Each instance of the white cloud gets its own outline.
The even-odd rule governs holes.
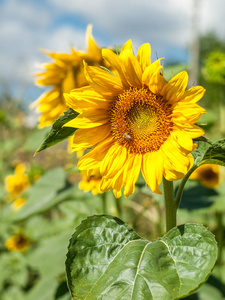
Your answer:
[[[38,48],[45,48],[51,51],[70,52],[70,46],[73,45],[77,48],[84,48],[85,43],[85,24],[93,23],[93,35],[100,46],[110,46],[122,44],[131,38],[135,49],[145,42],[151,42],[153,55],[156,51],[158,56],[165,56],[166,60],[175,59],[177,55],[185,57],[185,49],[190,43],[192,33],[191,20],[193,12],[193,0],[122,0],[72,0],[19,0],[5,0],[0,2],[0,29],[1,50],[0,61],[0,77],[10,78],[30,82],[34,81],[30,75],[35,69],[35,63],[49,61],[46,57],[39,52]],[[199,0],[200,7],[198,12],[200,29],[203,34],[211,29],[216,31],[220,37],[225,38],[225,28],[223,24],[225,4],[224,0]],[[77,19],[82,23],[82,29],[71,24],[66,18],[73,19],[75,25]]]
[[[157,1],[141,0],[137,1],[131,0],[107,0],[97,0],[93,1],[87,0],[80,1],[60,0],[49,0],[54,6],[58,6],[61,11],[76,15],[81,15],[85,18],[87,22],[92,22],[96,27],[107,35],[111,35],[115,42],[123,42],[131,37],[141,44],[145,40],[154,40],[152,41],[161,40],[172,43],[176,41],[176,44],[184,46],[188,32],[190,9],[188,9],[190,0],[183,0],[179,1],[171,0],[163,0]],[[184,37],[182,39],[176,38],[180,36]]]
[[[78,1],[62,0],[49,0],[50,3],[62,11],[76,15],[82,15],[87,22],[92,22],[100,30],[106,34],[111,35],[115,42],[123,42],[130,37],[134,38],[138,43],[142,43],[147,40],[151,40],[154,42],[168,44],[183,47],[188,44],[191,34],[191,19],[194,8],[193,2],[199,2],[199,13],[198,11],[200,29],[203,33],[213,29],[223,38],[225,34],[225,27],[220,25],[223,24],[225,5],[224,0],[200,0],[196,1],[192,0],[161,0],[157,1],[145,0],[97,0],[93,1],[87,0]]]
[[[37,70],[35,66],[37,62],[45,62],[50,60],[39,51],[40,47],[55,52],[70,52],[70,45],[75,44],[79,47],[83,48],[85,39],[85,30],[79,30],[68,25],[58,26],[60,27],[53,26],[55,15],[50,10],[46,11],[42,5],[37,5],[36,1],[32,1],[28,2],[23,0],[8,0],[0,4],[0,37],[1,43],[0,66],[0,78],[7,78],[12,81],[17,80],[24,83],[26,82],[30,83],[34,81],[32,74]]]
[[[52,50],[56,52],[70,52],[70,47],[73,46],[77,49],[84,49],[86,45],[85,44],[85,34],[83,30],[79,30],[74,28],[70,28],[72,27],[68,25],[64,25],[61,27],[56,29],[48,39],[47,39],[45,47]]]

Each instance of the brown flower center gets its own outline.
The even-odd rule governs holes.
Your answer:
[[[173,127],[172,118],[172,111],[171,106],[165,102],[162,96],[154,94],[146,88],[139,89],[135,88],[130,88],[130,89],[119,95],[111,108],[110,115],[111,127],[113,138],[120,144],[127,148],[130,153],[138,153],[143,154],[148,152],[157,151],[167,139]]]

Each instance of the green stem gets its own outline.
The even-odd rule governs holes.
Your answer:
[[[121,218],[122,213],[121,202],[121,198],[118,198],[118,200],[115,196],[115,205],[118,219],[119,218]]]
[[[102,208],[103,214],[107,214],[107,204],[106,197],[106,193],[103,193],[101,194],[102,198]]]
[[[193,165],[193,166],[187,173],[182,180],[179,187],[176,195],[175,204],[176,210],[178,209],[180,204],[182,195],[183,193],[184,187],[188,179],[193,172],[197,169],[198,165]]]
[[[164,178],[163,179],[164,198],[165,203],[166,219],[166,232],[168,232],[168,231],[176,226],[176,209],[175,205],[174,196],[173,181],[169,181]]]
[[[217,222],[217,232],[216,237],[217,235],[218,249],[218,256],[217,263],[220,264],[222,259],[223,242],[223,234],[224,232],[223,223],[222,219],[223,215],[221,212],[217,212],[216,214]]]

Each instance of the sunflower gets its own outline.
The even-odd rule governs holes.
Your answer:
[[[31,108],[37,107],[37,109],[41,114],[39,122],[39,127],[42,128],[52,124],[67,108],[63,96],[64,92],[68,93],[70,90],[84,86],[88,84],[83,71],[83,62],[84,58],[90,65],[95,65],[102,64],[101,50],[94,41],[91,34],[92,28],[89,24],[87,31],[88,48],[87,53],[76,51],[73,47],[70,54],[58,53],[52,53],[45,51],[45,53],[53,59],[53,63],[45,64],[44,66],[46,70],[43,72],[36,75],[39,77],[36,84],[43,86],[52,86],[52,89],[42,94],[31,106]]]
[[[28,247],[30,243],[30,240],[23,234],[21,232],[10,237],[5,243],[6,246],[9,251],[15,251],[24,252]]]
[[[206,111],[195,103],[204,95],[205,89],[199,85],[186,90],[189,75],[184,71],[176,75],[168,83],[162,75],[161,58],[152,63],[150,59],[151,49],[149,44],[143,44],[138,50],[137,57],[133,53],[132,42],[128,41],[123,47],[119,56],[109,49],[102,49],[103,58],[109,63],[113,73],[98,67],[88,66],[85,62],[85,76],[91,86],[76,89],[65,95],[66,104],[79,113],[78,117],[68,122],[65,126],[79,128],[74,134],[72,147],[74,151],[83,150],[92,146],[90,151],[79,160],[77,167],[81,170],[99,169],[102,176],[101,191],[112,189],[117,198],[121,196],[121,190],[124,185],[124,193],[126,197],[132,194],[135,188],[135,183],[141,171],[146,182],[154,193],[161,193],[159,186],[163,176],[170,181],[181,179],[193,164],[193,158],[191,153],[197,146],[193,143],[193,139],[203,135],[204,131],[195,124]]]
[[[190,179],[194,180],[198,180],[203,186],[213,189],[217,187],[220,183],[220,166],[218,165],[208,164],[204,164],[195,170],[190,177]]]
[[[102,193],[101,188],[100,189],[102,177],[99,171],[99,169],[95,169],[97,170],[92,170],[91,173],[86,171],[82,171],[81,173],[82,179],[79,184],[79,188],[87,192],[90,191],[95,195]]]
[[[16,166],[15,170],[13,175],[10,175],[5,178],[5,188],[8,192],[9,193],[11,198],[14,199],[14,198],[19,196],[30,184],[29,179],[27,174],[25,174],[26,167],[25,164],[21,163]]]
[[[18,197],[20,198],[15,199],[11,205],[11,206],[14,211],[18,210],[25,204],[26,200],[26,198]]]

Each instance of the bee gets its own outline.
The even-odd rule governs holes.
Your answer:
[[[125,138],[130,141],[132,140],[131,136],[126,133],[123,133],[124,138]]]

